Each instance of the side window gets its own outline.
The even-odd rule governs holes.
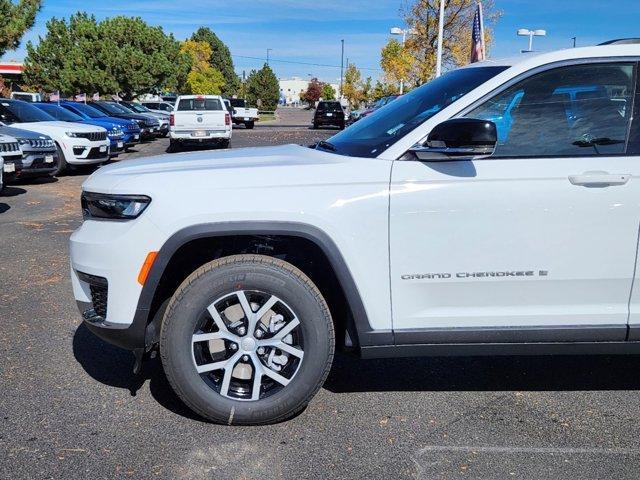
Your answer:
[[[564,156],[606,155],[625,153],[631,113],[631,101],[633,97],[634,63],[614,63],[609,64],[590,64],[561,67],[534,75],[516,84],[495,96],[468,113],[467,117],[494,121],[498,131],[498,144],[494,157]]]

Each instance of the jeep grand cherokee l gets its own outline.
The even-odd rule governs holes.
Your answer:
[[[640,216],[640,45],[613,45],[573,49],[522,57],[515,61],[488,61],[453,70],[399,98],[311,149],[295,145],[159,156],[103,167],[83,184],[84,223],[71,237],[71,274],[75,295],[88,328],[104,339],[134,351],[138,360],[157,345],[167,377],[177,394],[195,413],[224,424],[261,424],[289,418],[304,407],[322,385],[330,369],[335,348],[351,350],[365,358],[425,355],[640,353],[640,287],[637,251]],[[598,94],[569,98],[557,92],[586,87]],[[520,96],[508,122],[494,122]]]

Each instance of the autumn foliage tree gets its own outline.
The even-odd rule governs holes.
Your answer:
[[[315,106],[315,103],[319,101],[322,96],[323,88],[323,83],[316,78],[312,78],[306,90],[302,96],[302,100],[308,103],[311,107]]]
[[[404,9],[403,16],[406,24],[414,33],[407,36],[404,48],[396,39],[390,39],[381,52],[381,64],[387,81],[397,83],[403,78],[408,81],[408,86],[416,86],[432,79],[435,73],[438,35],[439,9],[440,0],[415,0]],[[470,61],[471,45],[471,30],[477,4],[477,0],[444,0],[445,4],[445,14],[443,32],[443,68],[448,69],[466,64]],[[485,27],[485,41],[488,48],[492,41],[492,27],[502,14],[495,8],[493,0],[482,1]]]
[[[187,40],[181,45],[181,52],[188,55],[191,59],[191,69],[187,76],[184,91],[187,93],[203,95],[210,94],[220,94],[225,85],[225,79],[222,73],[218,70],[210,65],[210,61],[212,53],[212,49],[209,43]]]

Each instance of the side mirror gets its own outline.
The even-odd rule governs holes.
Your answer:
[[[465,160],[470,160],[489,156],[494,153],[497,142],[497,130],[495,125],[492,121],[466,118],[454,118],[438,124],[430,133],[425,144],[412,147],[410,151],[416,155],[419,160],[430,161]]]

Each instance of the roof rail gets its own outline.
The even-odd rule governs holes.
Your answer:
[[[633,44],[640,44],[640,38],[626,38],[622,39],[616,39],[607,41],[599,44],[599,46],[608,45],[612,45]]]

